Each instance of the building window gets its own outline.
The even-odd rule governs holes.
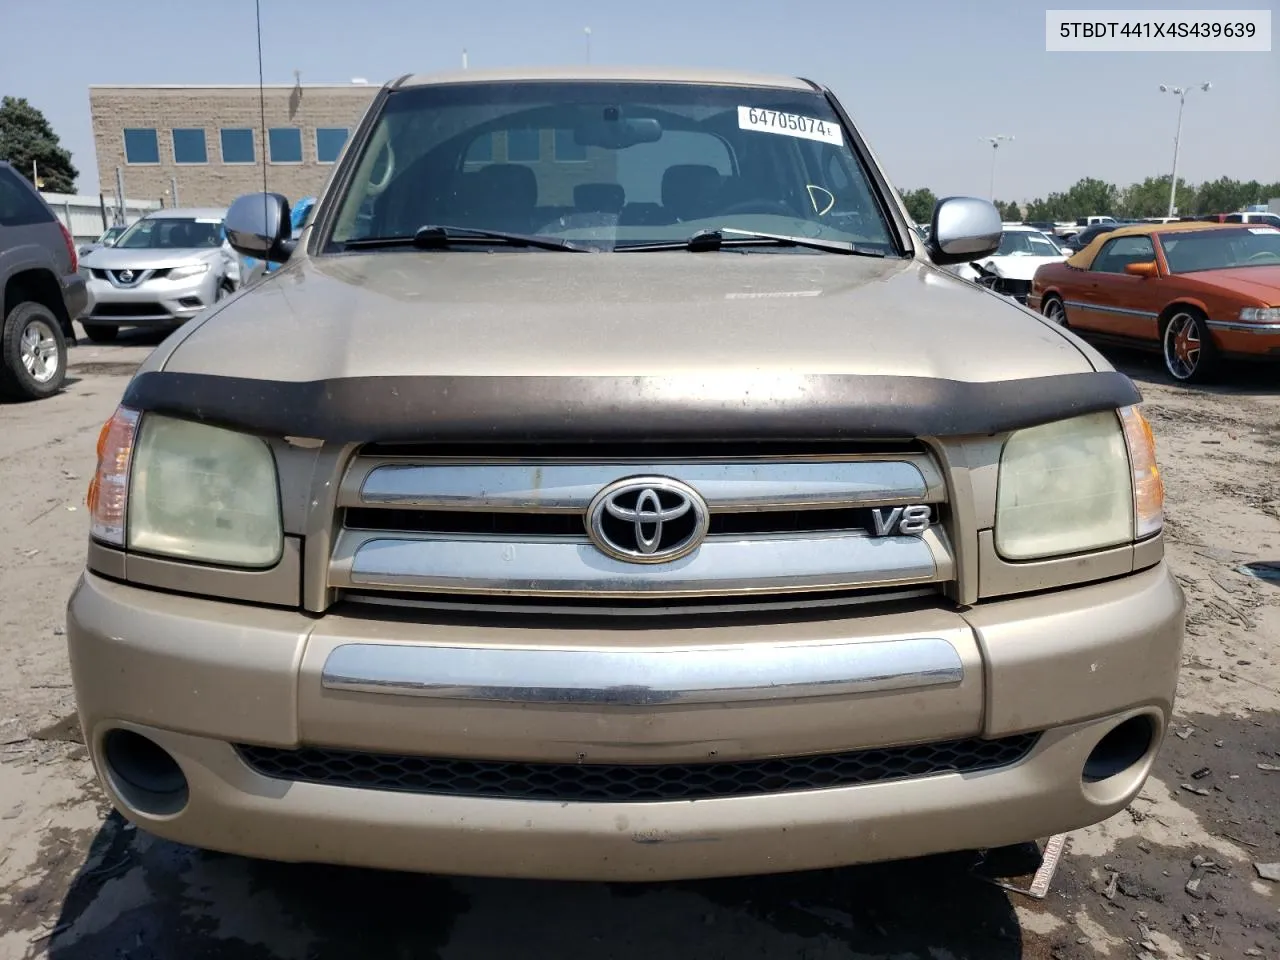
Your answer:
[[[512,162],[536,162],[540,160],[540,129],[512,129],[507,132],[507,161]]]
[[[157,131],[152,128],[126,128],[123,132],[126,164],[159,164],[159,157]]]
[[[483,134],[471,142],[464,157],[464,163],[487,163],[493,161],[494,157],[493,140],[493,134]]]
[[[255,162],[254,131],[250,128],[222,128],[220,133],[222,160],[224,164],[251,164]]]
[[[176,164],[204,164],[208,162],[205,130],[201,128],[176,128],[172,130],[174,158]]]
[[[268,133],[269,159],[271,163],[280,164],[298,164],[302,162],[302,148],[301,129],[293,126],[288,128],[270,128]]]
[[[321,163],[332,163],[336,161],[349,135],[349,131],[345,128],[316,128],[316,148],[317,160]]]
[[[555,159],[562,162],[577,162],[586,160],[586,150],[585,146],[577,144],[574,139],[574,132],[569,130],[556,129],[554,141]]]

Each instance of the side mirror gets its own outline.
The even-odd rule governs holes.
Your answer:
[[[277,263],[284,263],[293,252],[294,243],[291,237],[290,210],[287,198],[276,193],[254,193],[241,196],[233,202],[224,219],[224,227],[229,243],[241,255]]]
[[[1158,276],[1158,267],[1155,261],[1137,262],[1126,264],[1125,271],[1127,274],[1149,278],[1153,278]]]
[[[1004,229],[1000,214],[990,202],[972,197],[951,197],[940,200],[933,211],[927,248],[933,262],[941,266],[977,260],[993,253],[998,249]]]

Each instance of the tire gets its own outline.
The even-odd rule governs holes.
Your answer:
[[[1174,381],[1182,383],[1202,383],[1207,381],[1216,370],[1218,358],[1204,315],[1194,308],[1183,307],[1177,309],[1164,324],[1161,334],[1161,351],[1166,370]]]
[[[215,304],[235,292],[235,288],[231,281],[224,279],[219,284],[215,292]]]
[[[109,324],[82,324],[89,340],[95,343],[107,343],[114,342],[119,334],[119,326]]]
[[[1045,298],[1041,308],[1042,314],[1052,322],[1063,327],[1069,326],[1063,302],[1060,298],[1051,295]]]
[[[57,393],[62,387],[66,377],[67,363],[67,347],[59,319],[43,304],[29,301],[18,304],[5,318],[0,334],[0,395],[14,399],[25,400],[43,399]]]

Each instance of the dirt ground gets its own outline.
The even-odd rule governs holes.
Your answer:
[[[84,497],[98,428],[116,403],[130,372],[157,341],[126,337],[114,346],[81,345],[71,350],[73,382],[61,396],[36,404],[0,406],[0,486],[15,496],[0,518],[0,958],[172,960],[521,957],[591,958],[930,958],[1280,958],[1280,884],[1262,879],[1254,864],[1280,862],[1280,585],[1240,572],[1247,561],[1280,561],[1280,378],[1273,367],[1232,370],[1230,387],[1202,390],[1171,387],[1154,364],[1138,356],[1115,357],[1140,382],[1155,429],[1168,492],[1168,538],[1172,565],[1188,593],[1190,615],[1176,726],[1147,785],[1131,807],[1105,823],[1073,835],[1048,897],[1041,902],[972,877],[972,858],[955,856],[812,874],[647,886],[465,880],[257,862],[196,851],[151,838],[108,812],[75,729],[63,631],[64,604],[83,561],[86,531]]]

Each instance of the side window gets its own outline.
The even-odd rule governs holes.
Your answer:
[[[7,169],[0,169],[0,226],[13,227],[51,222],[54,218],[49,211],[22,179],[15,173]]]
[[[1150,262],[1155,259],[1153,244],[1149,237],[1143,236],[1117,237],[1106,243],[1099,253],[1093,265],[1093,271],[1098,272],[1123,274],[1128,263]]]
[[[494,138],[492,132],[481,135],[471,142],[464,156],[464,164],[473,165],[493,162],[494,157]]]
[[[1233,223],[1239,223],[1244,222],[1244,217],[1240,214],[1228,214],[1223,219],[1224,222]]]

